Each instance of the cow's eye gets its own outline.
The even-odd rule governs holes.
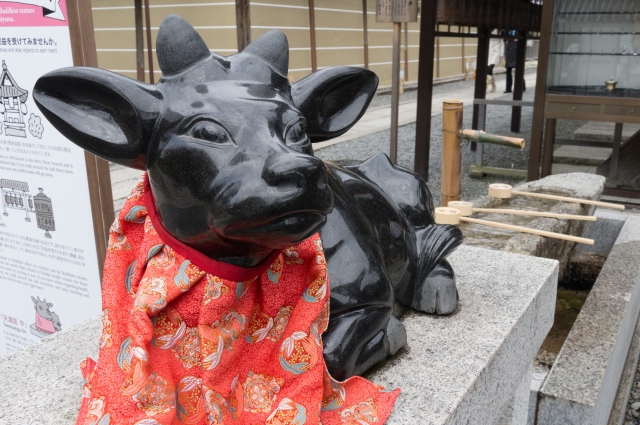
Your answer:
[[[231,138],[225,129],[220,125],[208,120],[204,120],[196,123],[190,128],[190,135],[197,139],[208,141],[213,143],[222,144],[231,143]]]
[[[307,138],[306,131],[306,127],[304,121],[298,121],[289,125],[285,132],[285,141],[287,145],[291,145],[302,142]]]

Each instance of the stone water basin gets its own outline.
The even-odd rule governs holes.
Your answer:
[[[473,223],[463,222],[459,227],[462,231],[464,235],[464,242],[466,245],[481,246],[492,249],[503,250],[510,239],[516,235],[514,231],[481,225]],[[526,211],[550,211],[559,202],[555,201],[521,196],[517,196],[513,198],[501,200],[496,199],[489,208],[501,208],[516,209]],[[522,215],[515,215],[484,213],[476,213],[471,217],[478,219],[519,226],[530,227],[531,222],[538,217]]]
[[[464,236],[464,244],[486,247],[492,249],[559,260],[560,264],[560,282],[563,278],[569,261],[570,255],[576,244],[572,242],[469,223],[461,223],[460,227]],[[604,177],[585,173],[570,173],[549,176],[540,180],[525,183],[516,187],[518,191],[543,193],[591,200],[599,200],[604,188]],[[515,196],[509,199],[502,199],[486,196],[471,201],[476,208],[498,208],[527,210],[579,215],[593,215],[595,207],[579,203],[565,202],[522,196]],[[476,213],[471,217],[571,235],[580,236],[586,233],[590,222],[518,215]]]

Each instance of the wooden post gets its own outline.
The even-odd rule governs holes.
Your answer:
[[[144,52],[143,25],[142,0],[134,0],[135,27],[136,45],[136,54],[137,76],[138,80],[143,82],[145,81]]]
[[[439,78],[440,76],[440,37],[436,37],[436,78]]]
[[[315,21],[315,15],[314,0],[308,0],[309,20],[310,39],[311,59],[311,64],[312,72],[317,72],[317,55],[316,44]]]
[[[515,72],[515,78],[513,94],[513,100],[522,100],[524,88],[524,75],[526,55],[526,31],[520,31],[519,37],[517,40],[516,65]],[[521,116],[521,107],[517,106],[512,107],[511,127],[511,131],[515,133],[520,132]]]
[[[149,6],[149,0],[144,0],[145,11],[146,25],[147,45],[149,72],[149,80],[150,84],[155,84],[153,61],[153,47],[151,33],[150,13]]]
[[[106,253],[110,227],[114,220],[114,214],[109,164],[108,162],[85,151],[85,160],[87,172],[90,199],[99,269],[101,279]],[[72,53],[74,66],[84,66],[97,67],[98,65],[94,33],[93,18],[90,0],[67,0],[67,6]]]
[[[610,170],[609,177],[612,179],[617,179],[618,174],[620,147],[622,137],[623,123],[615,123],[613,141],[613,150],[611,156]]]
[[[463,102],[456,100],[447,100],[443,102],[443,114],[442,119],[443,125],[442,134],[441,201],[440,205],[446,206],[449,201],[459,201],[461,198],[461,155],[460,140],[458,134],[462,128],[463,112]]]
[[[545,129],[544,146],[542,166],[541,177],[546,177],[552,173],[553,156],[553,152],[555,140],[556,119],[546,119]]]
[[[392,62],[392,82],[391,105],[391,118],[390,141],[390,159],[393,164],[397,164],[398,125],[399,105],[399,88],[400,58],[400,50],[401,46],[400,42],[401,32],[401,23],[397,22],[393,22],[393,39]]]
[[[368,33],[368,29],[367,6],[367,0],[362,0],[363,14],[363,39],[364,61],[364,68],[369,70],[369,52]]]
[[[429,157],[432,103],[433,79],[433,68],[434,52],[436,8],[437,4],[437,0],[423,0],[421,11],[420,38],[419,63],[424,65],[419,67],[418,81],[417,108],[414,171],[426,181],[428,181],[429,168]]]
[[[409,66],[409,51],[408,30],[408,22],[405,22],[404,25],[405,52],[404,53],[404,81],[408,81],[409,80],[408,76]]]
[[[461,39],[461,58],[462,74],[466,75],[465,76],[464,79],[466,82],[467,78],[467,75],[465,61],[465,39],[463,36]]]
[[[250,5],[249,0],[236,0],[236,11],[237,33],[237,40],[238,52],[240,52],[251,43],[251,34],[250,11]]]
[[[539,50],[533,114],[530,147],[530,154],[527,181],[536,180],[540,178],[540,164],[542,144],[544,114],[546,90],[546,83],[548,68],[550,41],[554,3],[554,0],[544,0],[542,7],[542,11]]]
[[[478,40],[476,62],[476,77],[474,95],[474,99],[486,99],[486,86],[490,36],[491,28],[478,28]],[[472,129],[478,129],[478,105],[474,105],[472,121]],[[472,148],[476,145],[472,143]]]

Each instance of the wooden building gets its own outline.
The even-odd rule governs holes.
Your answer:
[[[280,29],[287,35],[290,45],[290,80],[296,81],[311,73],[314,68],[342,65],[364,66],[374,71],[380,78],[380,86],[391,84],[392,24],[375,22],[375,0],[275,0],[271,1],[227,0],[149,0],[150,30],[153,46],[159,25],[165,16],[174,13],[182,16],[196,28],[211,49],[223,55],[231,55],[238,51],[236,3],[249,3],[250,38],[254,39],[270,29]],[[93,0],[92,5],[99,66],[137,79],[135,5],[141,0]],[[457,37],[449,37],[435,40],[438,46],[433,66],[434,78],[462,77],[476,60],[476,40]],[[420,21],[403,28],[403,64],[407,70],[405,74],[407,81],[417,81],[420,32]],[[145,79],[149,81],[148,57],[144,54]],[[154,53],[154,76],[156,81],[160,74]],[[146,35],[143,40],[146,51]]]

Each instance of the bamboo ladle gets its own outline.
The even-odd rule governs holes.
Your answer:
[[[470,216],[475,212],[480,212],[515,215],[524,215],[544,217],[564,219],[568,219],[588,221],[595,221],[598,219],[594,216],[574,215],[545,212],[508,209],[474,208],[472,202],[458,201],[448,201],[448,207],[458,209],[462,217],[466,217]]]
[[[624,205],[620,205],[611,203],[574,198],[554,195],[530,192],[526,192],[513,190],[511,185],[498,183],[490,184],[488,192],[490,196],[506,199],[516,195],[526,196],[568,202],[580,203],[585,204],[606,207],[623,210],[625,209]]]
[[[470,217],[463,217],[458,209],[445,207],[440,207],[435,209],[435,220],[436,224],[444,224],[457,225],[462,221],[499,228],[532,234],[542,236],[555,238],[575,242],[593,245],[595,240],[551,232],[524,227],[489,221],[470,218]]]

